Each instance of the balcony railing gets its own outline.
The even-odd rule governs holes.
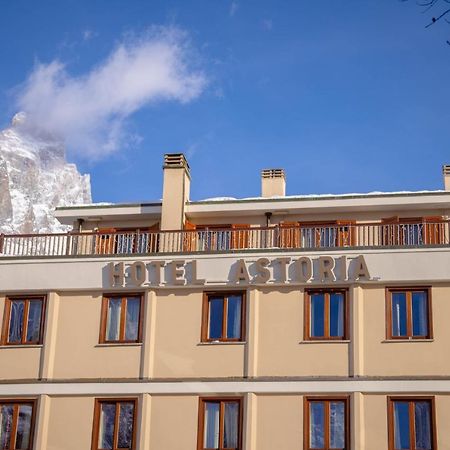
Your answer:
[[[345,225],[287,227],[283,226],[225,229],[129,232],[94,232],[42,234],[0,235],[0,257],[81,256],[124,255],[151,255],[165,253],[226,252],[246,250],[270,250],[283,249],[312,250],[319,249],[330,250],[346,248],[376,248],[397,247],[402,248],[432,246],[448,246],[450,233],[449,221],[436,222],[383,224],[379,223],[372,223]]]

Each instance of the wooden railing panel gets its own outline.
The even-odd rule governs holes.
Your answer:
[[[396,247],[405,248],[429,246],[449,246],[449,221],[416,223],[375,223],[320,226],[283,226],[224,229],[128,232],[98,232],[12,235],[0,235],[0,257],[32,257],[49,256],[70,257],[74,256],[141,255],[149,255],[161,253],[222,252],[249,250],[291,249],[306,250],[321,249],[328,250],[344,248],[379,248]]]

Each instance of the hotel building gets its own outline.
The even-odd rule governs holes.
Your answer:
[[[444,191],[307,196],[285,196],[285,173],[279,169],[263,170],[261,198],[190,201],[190,171],[184,154],[169,154],[164,157],[162,202],[135,204],[97,205],[57,208],[57,219],[73,228],[73,232],[47,235],[0,235],[0,449],[71,450],[130,449],[151,450],[425,450],[450,450],[450,250],[449,246],[450,166],[444,166]]]

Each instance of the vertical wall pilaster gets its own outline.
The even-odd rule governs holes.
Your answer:
[[[247,307],[247,327],[246,346],[244,366],[244,377],[253,377],[257,376],[258,361],[259,315],[259,303],[260,291],[254,288],[248,290]]]
[[[152,378],[154,370],[155,350],[155,335],[156,313],[156,293],[153,291],[147,291],[144,298],[145,304],[144,309],[143,332],[143,342],[141,354],[140,378],[145,379]]]
[[[49,379],[53,378],[55,356],[58,330],[60,298],[56,292],[50,292],[47,297],[46,306],[46,311],[43,346],[41,353],[39,376],[40,379]]]
[[[353,397],[353,401],[351,407],[351,433],[352,449],[357,450],[365,450],[365,435],[364,406],[364,395],[359,392],[355,392],[352,397]]]
[[[144,394],[140,396],[140,419],[138,423],[137,435],[138,437],[138,450],[150,450],[150,437],[151,415],[151,396],[148,394]]]
[[[244,443],[243,448],[246,450],[257,450],[257,398],[256,394],[252,393],[248,393],[245,397],[244,424]]]
[[[35,416],[36,417],[35,430],[35,443],[34,450],[47,450],[48,446],[48,433],[50,414],[51,398],[47,395],[41,395],[38,400],[37,409]]]
[[[349,375],[352,377],[360,376],[364,375],[364,296],[362,287],[358,286],[354,286],[351,290],[351,339],[349,359]]]

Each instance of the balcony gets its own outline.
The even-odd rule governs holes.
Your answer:
[[[83,256],[146,255],[194,253],[216,253],[264,250],[295,250],[299,251],[320,250],[328,251],[357,248],[362,249],[393,248],[413,248],[431,246],[449,246],[449,221],[417,223],[395,223],[391,224],[375,223],[323,226],[281,226],[223,229],[160,231],[148,231],[144,232],[134,231],[101,233],[97,232],[7,235],[0,235],[0,257],[78,257]]]

